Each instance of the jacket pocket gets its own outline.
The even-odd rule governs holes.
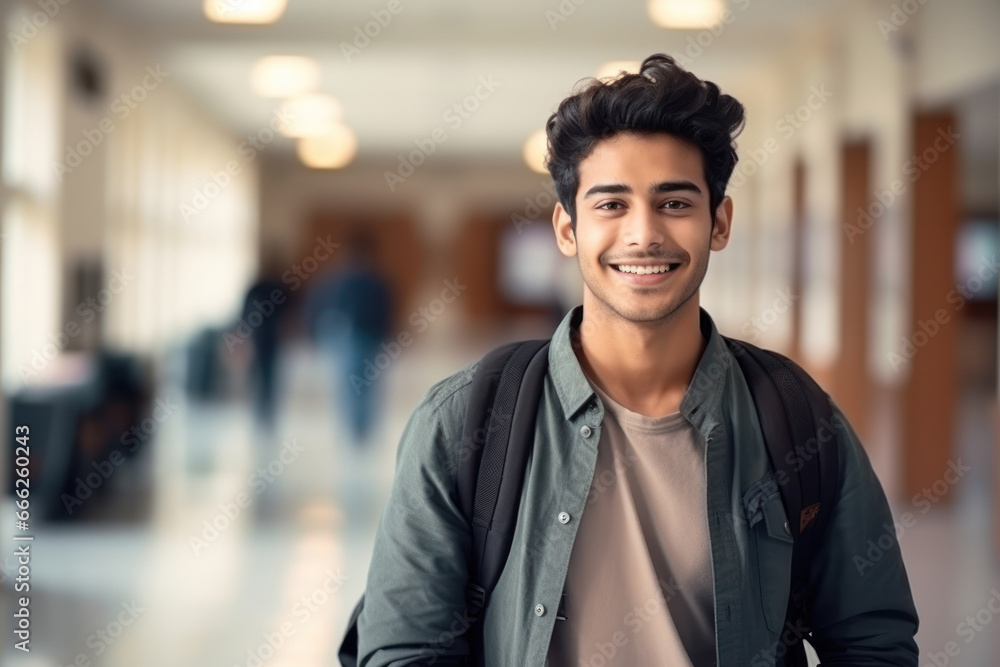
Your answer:
[[[768,629],[775,634],[780,634],[784,625],[789,597],[793,539],[788,529],[787,518],[773,474],[770,472],[749,488],[743,499],[754,547],[762,612]]]

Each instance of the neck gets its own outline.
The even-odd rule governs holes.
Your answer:
[[[589,291],[585,290],[582,320],[579,329],[578,343],[574,348],[580,363],[590,379],[605,393],[627,409],[646,416],[657,417],[679,411],[680,404],[708,344],[701,332],[698,293],[665,319],[654,322],[633,322],[625,319],[599,302]]]

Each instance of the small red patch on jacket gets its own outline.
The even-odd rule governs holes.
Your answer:
[[[820,503],[816,503],[805,508],[801,511],[800,522],[800,533],[813,522],[818,514],[820,507]]]

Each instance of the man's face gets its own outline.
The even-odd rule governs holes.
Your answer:
[[[599,142],[579,166],[579,186],[576,197],[576,228],[574,233],[568,213],[558,204],[552,217],[560,250],[569,257],[576,254],[585,284],[584,307],[604,308],[631,322],[655,322],[665,320],[697,294],[707,270],[710,250],[722,250],[728,243],[733,204],[727,196],[714,213],[714,228],[701,152],[695,145],[668,133],[645,135],[622,133]]]

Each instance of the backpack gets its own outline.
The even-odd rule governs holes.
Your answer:
[[[461,451],[457,491],[462,510],[472,526],[472,541],[466,597],[472,622],[467,635],[471,657],[455,663],[438,660],[439,664],[471,665],[481,649],[482,613],[505,565],[513,539],[527,460],[532,445],[537,412],[547,369],[549,340],[533,340],[504,345],[487,354],[478,364],[472,380],[470,401],[465,420]],[[777,484],[788,520],[786,527],[794,539],[791,572],[791,585],[786,620],[808,628],[812,603],[808,589],[808,569],[825,530],[835,500],[839,469],[836,447],[819,447],[815,453],[806,445],[811,439],[822,444],[818,427],[832,424],[832,407],[828,395],[798,365],[782,355],[724,336],[725,342],[737,360],[749,385],[775,477],[786,482]],[[363,595],[352,612],[338,655],[343,667],[357,667],[357,621],[364,604]],[[788,651],[787,665],[807,665],[801,640]],[[563,616],[561,604],[556,617]]]

